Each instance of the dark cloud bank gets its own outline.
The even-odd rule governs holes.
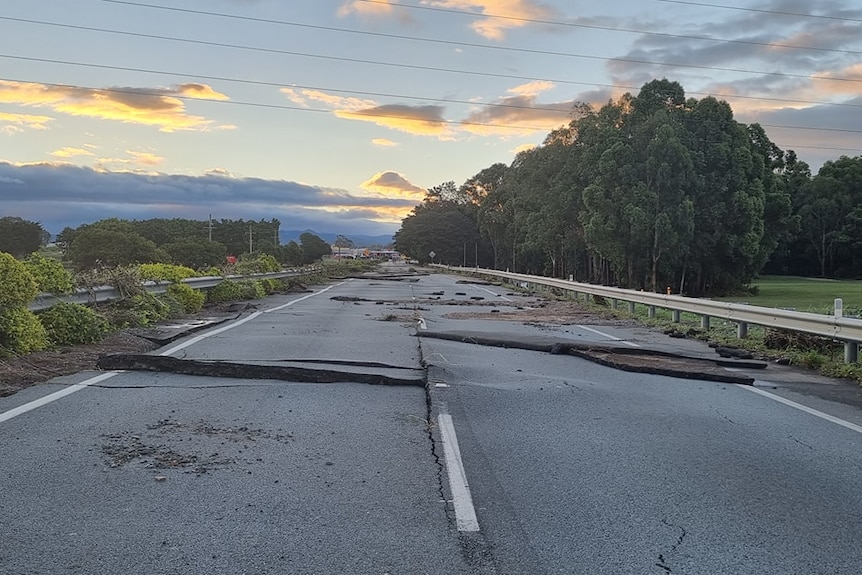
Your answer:
[[[102,219],[114,217],[127,219],[178,218],[205,220],[211,215],[214,219],[280,219],[283,229],[308,229],[347,234],[389,234],[397,230],[398,224],[374,222],[385,209],[411,207],[416,204],[405,199],[356,197],[344,190],[318,187],[289,181],[252,178],[232,178],[214,174],[199,176],[105,172],[68,165],[36,164],[20,166],[0,161],[0,216],[16,216],[41,223],[46,230],[56,234],[67,226],[74,227]]]

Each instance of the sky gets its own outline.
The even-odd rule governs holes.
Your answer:
[[[540,144],[550,131],[570,121],[572,108],[580,102],[599,106],[656,78],[678,81],[692,98],[712,96],[729,102],[738,122],[762,124],[772,141],[809,164],[814,174],[825,161],[862,155],[862,4],[857,0],[720,0],[716,2],[669,0],[89,0],[32,0],[0,3],[0,214],[38,222],[51,233],[106,218],[279,219],[282,229],[353,235],[391,235],[429,188],[451,180],[459,185],[493,163],[511,164],[518,152]]]

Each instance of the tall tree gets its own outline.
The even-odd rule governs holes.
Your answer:
[[[0,217],[0,252],[6,252],[19,259],[23,258],[39,250],[39,248],[47,243],[49,235],[38,222],[33,222],[17,217]]]
[[[350,249],[354,247],[354,242],[350,239],[343,235],[339,234],[336,238],[334,245],[337,248],[339,256],[342,249]]]
[[[435,194],[429,194],[421,205],[416,206],[402,222],[401,227],[395,234],[395,247],[400,253],[424,263],[431,261],[459,265],[465,263],[467,246],[476,244],[479,240],[479,235],[474,221],[464,213],[462,205],[454,201],[441,199]]]
[[[142,263],[169,262],[171,257],[164,251],[158,248],[155,243],[137,234],[129,221],[110,219],[82,226],[75,233],[69,249],[69,255],[75,267],[80,270],[95,267],[112,267]]]
[[[331,246],[318,236],[310,232],[305,232],[300,235],[300,246],[303,256],[303,263],[312,263],[321,259],[323,256],[331,254]]]

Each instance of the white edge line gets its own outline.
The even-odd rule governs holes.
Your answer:
[[[462,461],[452,418],[449,414],[441,413],[438,417],[444,451],[444,456],[446,463],[458,530],[464,532],[474,532],[479,531],[479,526]]]
[[[486,288],[479,286],[473,286],[475,287],[502,299],[508,302],[512,302],[512,300],[500,294],[498,294]]]
[[[123,371],[112,371],[102,373],[80,383],[69,386],[63,389],[0,414],[0,423],[8,420],[69,395],[96,383],[104,381],[117,375]],[[346,282],[342,282],[327,287],[317,292],[302,297],[280,306],[263,311],[258,311],[228,325],[195,337],[160,353],[159,356],[166,356],[183,349],[206,338],[223,332],[248,322],[264,313],[268,313],[282,309],[309,298],[327,291]]]
[[[264,313],[260,311],[256,311],[248,316],[227,325],[194,337],[168,349],[158,354],[160,356],[168,356],[207,338],[227,331],[254,319]]]
[[[197,343],[207,338],[224,332],[239,326],[258,317],[263,314],[277,311],[293,305],[297,303],[326,292],[346,282],[341,283],[332,285],[318,291],[293,300],[282,305],[265,310],[255,312],[246,317],[224,326],[194,337],[168,349],[158,354],[160,356],[168,356]]]
[[[0,422],[6,421],[25,413],[69,395],[96,383],[102,382],[119,374],[122,371],[105,372],[77,384],[71,385],[63,389],[0,414]]]
[[[632,347],[642,347],[635,343],[627,341],[622,339],[603,332],[583,325],[577,325],[578,328],[591,332],[606,338],[623,344]]]
[[[780,403],[807,413],[856,432],[862,434],[862,426],[857,425],[820,411],[782,397],[748,385],[736,384],[740,387],[749,391],[768,398]]]

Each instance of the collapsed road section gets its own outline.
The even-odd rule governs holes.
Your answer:
[[[568,354],[621,370],[683,378],[752,385],[754,378],[744,374],[729,371],[725,368],[743,370],[758,370],[767,368],[767,363],[749,360],[695,357],[682,354],[640,347],[632,348],[609,344],[581,343],[540,336],[496,334],[464,331],[438,332],[425,330],[418,334],[422,337],[455,341],[477,345],[530,350],[556,354]]]

